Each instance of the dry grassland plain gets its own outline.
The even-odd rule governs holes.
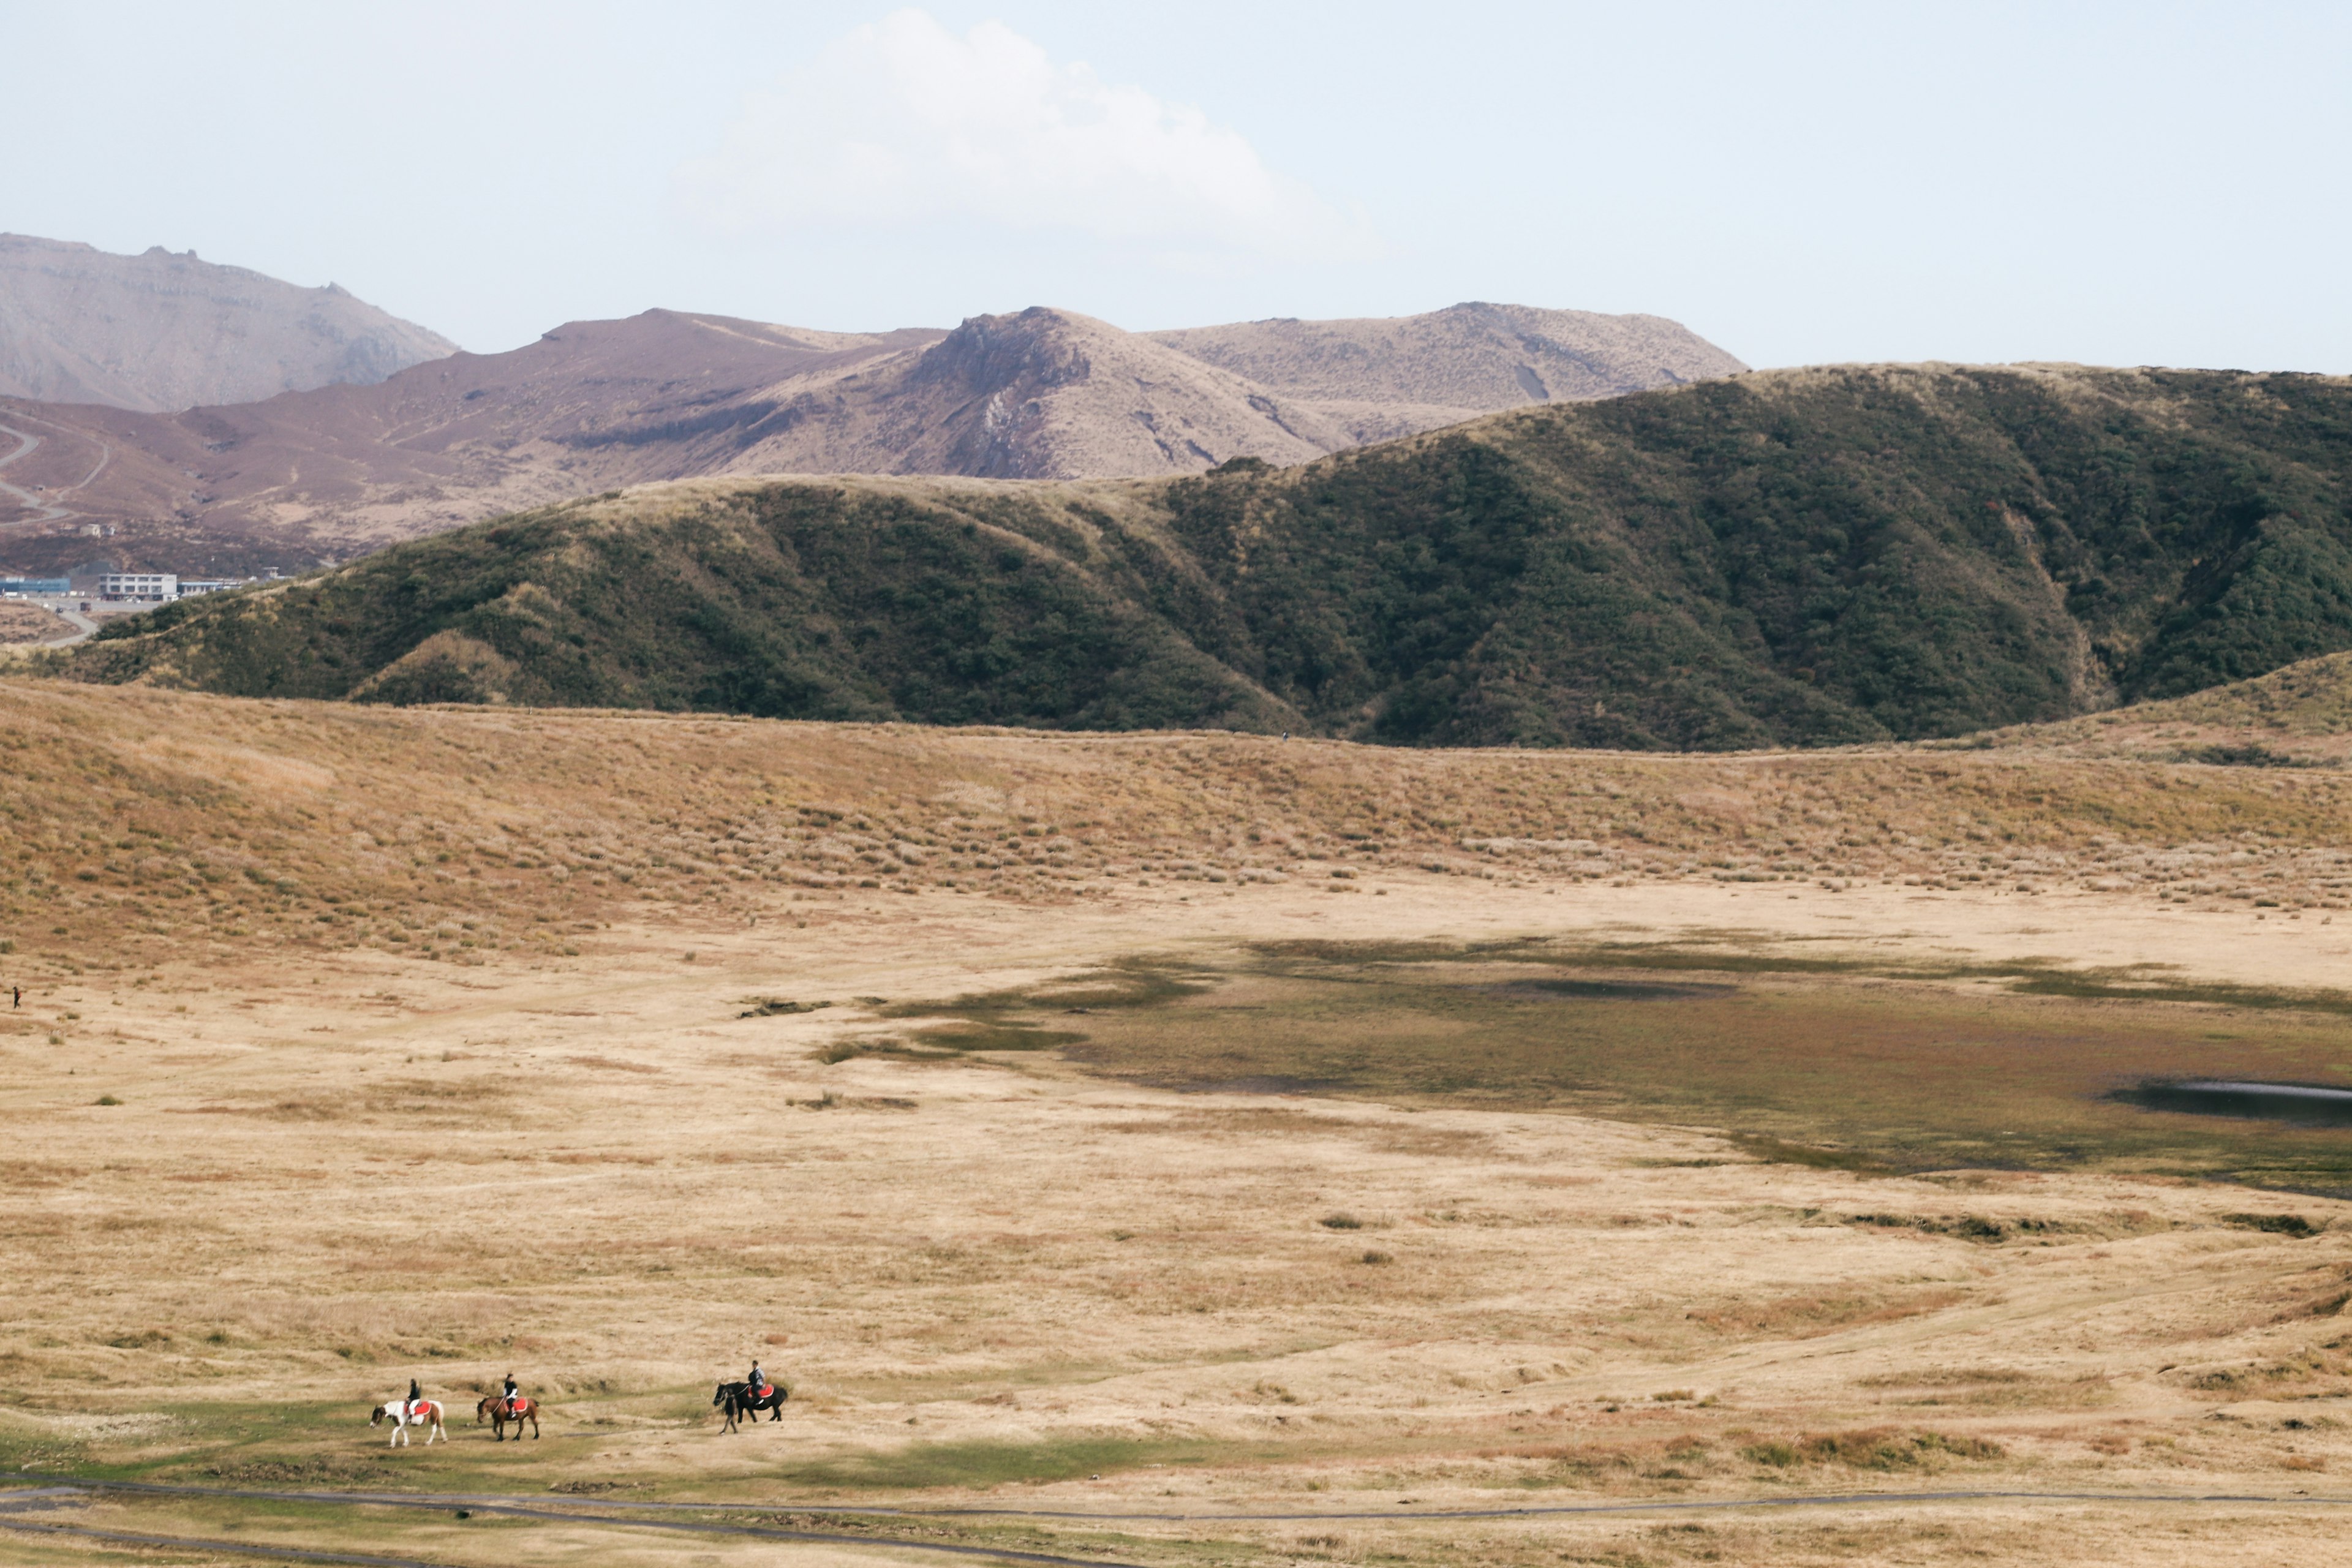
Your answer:
[[[1408,752],[1225,735],[1069,736],[573,712],[365,709],[0,682],[0,978],[26,994],[0,1020],[0,1562],[242,1563],[269,1546],[450,1564],[937,1563],[943,1545],[1120,1563],[2314,1563],[2340,1555],[2352,1484],[2352,1132],[2155,1113],[2106,1097],[2150,1076],[2352,1080],[2352,793],[2333,767],[2242,764],[2298,742],[2254,708],[2154,712],[1967,747],[1738,756]],[[722,1434],[709,1390],[758,1356],[793,1386],[782,1421]],[[393,1449],[363,1416],[415,1376],[451,1409],[450,1442]],[[510,1370],[549,1406],[541,1439],[493,1443],[473,1404]],[[62,1478],[194,1489],[34,1495]]]

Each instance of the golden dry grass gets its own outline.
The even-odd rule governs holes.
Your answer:
[[[31,994],[1,1038],[0,1458],[53,1468],[221,1484],[497,1489],[549,1498],[758,1502],[772,1511],[861,1500],[1215,1515],[1744,1498],[1899,1489],[2318,1493],[2352,1462],[2352,1232],[2337,1202],[2122,1171],[1946,1169],[1910,1175],[1790,1164],[1772,1144],[1591,1105],[1346,1084],[1320,1093],[1147,1082],[1134,1054],[1206,1016],[1242,1057],[1324,1015],[1328,1041],[1371,1039],[1360,1014],[1276,1000],[1265,953],[1510,942],[1840,957],[1854,968],[1770,980],[1790,1018],[1894,1005],[2110,1008],[2068,996],[2002,1000],[1979,977],[1887,984],[1876,970],[2057,961],[2250,987],[2333,986],[2344,951],[2323,907],[2181,913],[2141,886],[2087,887],[2099,858],[2245,844],[2266,869],[2326,866],[2342,839],[2335,783],[2314,773],[1979,753],[1702,759],[1406,754],[1222,737],[1034,737],[579,714],[385,712],[21,685],[3,688],[14,952],[0,960]],[[1734,1563],[2313,1561],[2340,1527],[2315,1510],[1947,1503],[1794,1514],[1392,1520],[922,1524],[950,1539],[1138,1562]],[[901,1552],[328,1509],[112,1498],[56,1517],[185,1534],[406,1551],[456,1563],[913,1561]],[[551,1405],[545,1441],[387,1452],[361,1413],[415,1375],[456,1405],[510,1369]],[[2072,867],[2038,894],[1905,884],[2007,834]],[[707,1389],[757,1353],[796,1385],[784,1424],[719,1436]],[[1854,874],[1730,867],[1795,837]],[[8,1561],[87,1561],[103,1549],[2,1537]],[[2316,1236],[2252,1229],[2242,1215],[2292,1208]],[[2332,1027],[2241,1007],[2229,1030]],[[1139,974],[1202,987],[1123,1007]],[[1337,959],[1307,988],[1353,984]]]
[[[464,962],[492,949],[561,948],[580,923],[690,907],[756,914],[777,892],[940,892],[1052,900],[1115,897],[1176,882],[1246,889],[1289,879],[1350,893],[1372,872],[1507,883],[1707,882],[1973,889],[2027,898],[2064,890],[2129,891],[2192,909],[2338,910],[2352,888],[2352,793],[2335,773],[2076,758],[2041,751],[1894,751],[1727,756],[1412,752],[1223,735],[1097,736],[762,722],[644,714],[383,710],[19,682],[0,684],[0,812],[11,832],[0,898],[26,948],[86,954],[103,934],[121,961],[194,943],[391,948]]]
[[[0,603],[0,644],[33,644],[53,641],[70,636],[73,628],[57,615],[40,605],[23,603]]]

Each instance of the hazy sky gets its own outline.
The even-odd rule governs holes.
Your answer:
[[[950,324],[967,315],[1051,302],[1138,329],[1262,317],[1401,314],[1473,299],[1673,316],[1758,365],[1860,359],[2065,360],[2352,371],[2352,5],[2340,4],[1612,5],[1184,0],[1146,7],[1031,0],[927,5],[700,3],[105,4],[0,0],[0,228],[137,251],[156,243],[313,285],[330,280],[483,352],[516,346],[560,321],[665,306],[845,330]]]

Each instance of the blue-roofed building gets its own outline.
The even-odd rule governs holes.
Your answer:
[[[42,578],[0,577],[0,595],[66,595],[71,591],[69,579],[64,578]]]

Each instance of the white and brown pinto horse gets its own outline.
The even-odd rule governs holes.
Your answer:
[[[422,1400],[413,1405],[404,1401],[394,1401],[373,1408],[370,1416],[371,1427],[389,1419],[393,1427],[390,1442],[394,1445],[409,1446],[409,1426],[428,1426],[427,1447],[436,1437],[447,1441],[444,1425],[444,1408],[438,1401]]]
[[[517,1440],[520,1441],[523,1425],[529,1423],[534,1440],[539,1436],[539,1402],[520,1394],[510,1402],[499,1395],[485,1395],[478,1405],[477,1426],[488,1418],[494,1426],[494,1440],[503,1441],[503,1426],[509,1422],[517,1426]]]

